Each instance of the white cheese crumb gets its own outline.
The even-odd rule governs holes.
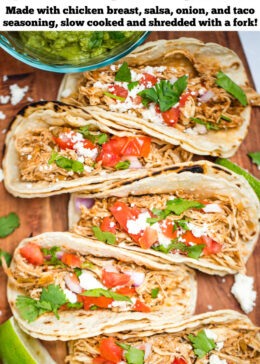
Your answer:
[[[216,350],[219,351],[223,348],[224,344],[223,340],[222,342],[217,342],[216,345]]]
[[[250,313],[255,305],[256,295],[257,297],[256,291],[253,290],[254,280],[254,278],[239,273],[234,276],[235,282],[231,289],[231,293],[233,294],[240,304],[241,307],[246,314]]]
[[[208,232],[208,226],[206,222],[203,223],[203,226],[199,226],[195,225],[191,222],[188,222],[187,225],[188,227],[191,231],[194,236],[198,238],[204,235]]]
[[[17,105],[23,98],[25,94],[29,89],[29,87],[27,86],[23,87],[23,88],[18,86],[17,84],[12,84],[14,85],[10,85],[9,87],[11,94],[11,104],[13,105]]]
[[[0,169],[0,184],[4,179],[4,174],[2,169]]]
[[[149,120],[153,122],[162,124],[164,122],[161,114],[156,112],[155,105],[152,103],[151,102],[148,109],[141,110],[143,118],[147,120]]]
[[[151,217],[148,211],[143,213],[139,214],[138,218],[135,220],[128,220],[127,223],[127,227],[128,233],[133,234],[138,234],[142,231],[146,229],[146,227],[150,226],[149,223],[146,222],[147,218],[149,218]]]
[[[221,207],[216,203],[211,203],[213,204],[209,204],[205,205],[205,206],[202,210],[207,213],[212,213],[210,212],[214,213],[214,212],[218,213],[222,213],[223,211]]]
[[[8,80],[8,76],[7,75],[3,75],[2,79],[4,83],[5,82]]]
[[[27,160],[31,160],[32,156],[33,155],[28,155],[27,158]]]
[[[7,130],[8,129],[3,129],[2,132],[2,134],[5,134]]]
[[[217,334],[215,333],[210,329],[204,329],[206,335],[209,339],[213,339],[216,343],[217,338]]]
[[[101,282],[96,279],[93,275],[92,273],[83,270],[81,275],[79,277],[80,285],[82,288],[87,290],[101,288],[105,288],[101,283]]]
[[[162,231],[161,228],[160,224],[158,222],[152,225],[152,229],[156,230],[158,235],[158,240],[159,244],[164,246],[165,248],[169,248],[167,247],[172,243],[171,239],[165,236]]]
[[[212,305],[209,305],[207,306],[208,310],[212,310]]]
[[[27,101],[29,102],[33,102],[35,100],[33,98],[29,97],[27,97]]]
[[[72,92],[71,89],[68,88],[64,90],[61,94],[62,97],[68,97],[71,93]]]
[[[209,364],[227,364],[227,361],[225,359],[221,360],[216,354],[212,354],[209,359]]]
[[[88,173],[92,172],[94,168],[86,165],[84,166],[84,170]]]
[[[225,283],[226,281],[226,279],[224,278],[222,278],[222,283]]]
[[[65,289],[63,290],[66,297],[69,301],[71,303],[76,303],[77,301],[77,295],[70,290],[69,289]]]
[[[0,98],[0,103],[3,104],[7,104],[9,102],[10,98],[10,96],[8,95],[5,96],[1,95]]]
[[[0,112],[0,120],[4,120],[6,117],[6,116],[1,110]]]

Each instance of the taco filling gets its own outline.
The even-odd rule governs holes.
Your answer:
[[[111,134],[98,131],[92,124],[76,129],[55,126],[29,131],[24,134],[19,136],[16,140],[16,150],[18,154],[18,162],[20,177],[21,181],[34,182],[41,181],[56,182],[64,180],[72,180],[81,177],[104,175],[115,171],[129,169],[133,170],[144,169],[156,169],[163,165],[167,166],[192,159],[192,154],[181,149],[147,136],[112,136]]]
[[[125,62],[121,65],[112,65],[96,71],[87,71],[80,82],[78,91],[64,100],[70,103],[87,106],[99,106],[109,111],[129,114],[156,124],[177,128],[181,131],[192,135],[207,134],[210,130],[217,131],[223,129],[230,129],[239,127],[244,121],[242,113],[247,104],[254,105],[260,105],[260,97],[255,91],[248,87],[241,87],[234,82],[215,64],[203,64],[199,61],[188,50],[182,52],[193,65],[194,73],[183,66],[175,67],[165,65],[161,66],[132,67]]]
[[[29,322],[35,321],[38,317],[47,312],[53,312],[59,320],[60,311],[81,309],[86,311],[101,310],[107,310],[115,312],[137,312],[148,313],[173,308],[179,308],[183,310],[183,295],[187,288],[188,271],[179,265],[170,271],[149,270],[148,268],[132,263],[128,263],[113,259],[98,258],[91,255],[82,255],[62,249],[56,246],[50,248],[43,248],[34,242],[29,242],[21,247],[15,257],[15,269],[8,269],[9,276],[18,288],[23,290],[24,294],[17,297],[16,306],[22,318]]]
[[[260,342],[257,336],[259,330],[252,325],[249,328],[238,321],[228,323],[200,324],[194,328],[188,328],[182,331],[176,333],[156,334],[146,337],[131,337],[118,334],[114,337],[101,335],[97,337],[72,341],[69,344],[69,354],[66,359],[66,362],[77,364],[81,363],[98,364],[112,364],[116,363],[125,364],[213,364],[258,363],[260,359]]]
[[[236,206],[231,198],[222,196],[213,196],[204,200],[199,200],[191,194],[180,192],[173,194],[160,194],[137,196],[130,196],[122,198],[111,197],[106,199],[75,199],[76,209],[80,209],[81,214],[78,223],[72,228],[75,233],[100,240],[109,244],[116,244],[122,247],[139,248],[147,250],[152,249],[154,253],[158,253],[172,257],[184,256],[230,268],[237,271],[245,269],[241,251],[240,240],[249,241],[251,237],[250,222],[247,212],[242,205]]]

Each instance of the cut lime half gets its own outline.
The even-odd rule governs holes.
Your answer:
[[[31,337],[27,334],[22,331],[13,317],[12,317],[0,326],[0,357],[4,364],[55,364],[55,362],[50,356],[48,352],[41,344],[37,339]]]

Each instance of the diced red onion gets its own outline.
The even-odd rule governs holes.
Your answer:
[[[82,205],[89,209],[94,205],[95,201],[93,198],[76,198],[75,205],[77,211],[81,213],[80,206],[83,206]]]
[[[131,278],[134,283],[135,288],[136,287],[139,287],[143,282],[145,278],[145,274],[142,272],[124,272],[129,275],[130,275]]]
[[[201,96],[200,95],[199,101],[203,103],[205,103],[209,101],[209,100],[215,96],[215,93],[211,90],[209,90],[206,92]]]
[[[144,359],[146,360],[149,356],[151,353],[152,344],[149,342],[145,344],[145,352]]]
[[[82,292],[82,289],[79,284],[74,282],[70,275],[71,274],[67,274],[64,279],[67,286],[71,291],[78,294]]]
[[[61,260],[62,257],[64,253],[65,252],[59,251],[55,253],[57,254],[56,255],[57,259]]]
[[[142,164],[140,162],[137,157],[131,156],[126,158],[126,159],[130,161],[129,169],[140,169],[142,168]]]
[[[44,259],[48,261],[50,261],[51,257],[51,255],[44,255]]]

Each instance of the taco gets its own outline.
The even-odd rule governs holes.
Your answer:
[[[181,38],[176,40],[159,40],[146,43],[135,50],[129,55],[113,65],[80,74],[70,74],[66,75],[61,85],[58,97],[64,101],[84,107],[94,119],[112,121],[133,129],[140,130],[160,139],[176,145],[180,145],[186,150],[196,154],[229,157],[233,155],[246,135],[250,120],[250,114],[251,106],[260,106],[260,96],[249,85],[243,64],[239,58],[233,51],[215,43],[204,43],[194,38]],[[62,95],[69,93],[68,97],[62,98]]]
[[[146,178],[139,179],[135,182],[91,195],[73,194],[69,204],[69,226],[71,231],[80,235],[105,242],[107,233],[115,237],[117,245],[126,249],[153,255],[155,260],[176,263],[185,263],[206,273],[224,275],[245,271],[245,263],[253,250],[259,234],[259,202],[253,190],[244,178],[224,168],[207,161],[200,161],[181,164]]]
[[[260,362],[260,341],[259,328],[253,325],[248,317],[232,310],[220,310],[214,312],[197,315],[178,323],[166,326],[162,326],[153,331],[147,332],[139,332],[135,331],[125,332],[119,332],[112,335],[100,335],[96,337],[71,341],[69,343],[69,354],[66,358],[66,362],[72,364],[100,364],[104,363],[147,364],[246,364],[256,364]]]
[[[128,330],[133,326],[149,329],[152,323],[178,320],[182,317],[193,313],[195,309],[197,288],[194,272],[188,268],[181,265],[176,266],[154,262],[145,255],[120,249],[74,235],[70,233],[51,232],[23,240],[16,249],[10,268],[4,267],[9,277],[7,293],[8,299],[14,316],[23,330],[34,337],[46,340],[66,340],[94,336],[106,331],[111,332],[123,329]]]
[[[3,164],[5,186],[9,192],[16,196],[23,197],[41,197],[68,192],[84,190],[88,188],[92,189],[99,187],[101,191],[107,186],[146,175],[163,167],[190,160],[193,155],[177,146],[173,148],[171,144],[146,135],[139,131],[128,129],[113,122],[104,123],[93,119],[91,115],[79,108],[57,102],[39,102],[25,107],[16,116],[7,135],[5,153]]]

